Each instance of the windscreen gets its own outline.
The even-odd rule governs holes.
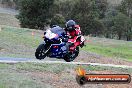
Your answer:
[[[50,29],[50,30],[52,33],[59,34],[59,35],[65,33],[65,30],[62,28],[58,26],[56,27]]]

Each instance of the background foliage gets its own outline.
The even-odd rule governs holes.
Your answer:
[[[17,16],[21,23],[21,26],[24,27],[40,29],[46,26],[47,25],[59,25],[63,27],[64,27],[65,22],[70,19],[72,19],[74,20],[81,26],[82,32],[85,35],[89,35],[89,34],[93,36],[103,37],[119,39],[128,40],[128,41],[132,40],[132,0],[73,0],[75,1],[71,0],[1,0],[1,4],[2,3],[10,4],[8,6],[14,7],[20,10],[20,14]]]

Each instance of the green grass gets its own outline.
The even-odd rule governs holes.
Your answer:
[[[38,82],[32,79],[28,76],[25,74],[17,73],[13,72],[11,73],[0,73],[1,76],[0,77],[1,81],[0,79],[0,88],[46,88],[51,86],[47,84],[42,84],[41,82],[41,84]]]
[[[42,81],[35,80],[25,72],[21,72],[21,71],[18,67],[17,69],[18,64],[4,64],[0,63],[0,88],[48,88],[46,87],[50,88],[54,88],[49,84],[47,84],[40,82]],[[28,72],[30,72],[29,70]]]
[[[120,58],[128,61],[132,61],[132,42],[129,41],[129,42],[121,40],[116,40],[101,38],[91,38],[90,41],[92,41],[86,44],[86,45],[87,46],[82,49],[83,50],[90,52],[96,53],[104,56],[113,57]]]
[[[25,58],[29,56],[34,57],[34,54],[35,50],[40,43],[41,42],[44,40],[41,38],[41,33],[42,33],[44,32],[39,33],[38,31],[33,29],[31,31],[31,29],[18,28],[3,26],[2,29],[2,31],[0,31],[0,47],[6,51],[6,53],[5,54],[1,54],[0,56],[18,57],[22,57]],[[32,31],[36,32],[35,33],[35,36],[30,35],[32,34]]]
[[[0,13],[0,25],[5,25],[9,26],[20,27],[18,19],[14,17],[16,16],[4,13]]]
[[[8,38],[8,41],[14,44],[19,45],[17,44],[22,44],[27,46],[36,47],[37,46],[39,41],[40,41],[41,37],[39,35],[35,36],[35,37],[31,35],[32,31],[36,31],[34,30],[26,29],[9,27],[5,27],[3,30],[3,31],[0,32],[1,34],[1,38],[3,35],[3,38],[6,42],[7,40],[6,39]]]
[[[78,65],[64,64],[53,64],[39,63],[19,63],[15,65],[16,68],[20,70],[31,71],[31,72],[35,71],[44,72],[49,72],[58,74],[64,72],[65,72],[69,69],[74,71],[78,68],[80,67],[84,68],[87,72],[90,71],[103,71],[108,70],[112,71],[121,72],[132,73],[132,69],[130,68],[125,68],[115,67],[99,66],[85,65]]]
[[[25,64],[21,63],[19,64],[17,64],[16,67],[21,70],[34,71],[38,71],[43,72],[47,71],[52,73],[56,73],[56,74],[60,73],[68,68],[68,69],[72,68],[72,69],[76,66],[72,65],[58,64],[45,64],[31,63],[23,63]]]
[[[6,73],[4,74],[4,73],[1,73],[0,75],[2,76],[0,78],[1,80],[0,80],[0,85],[4,86],[5,88],[10,87],[10,88],[13,88],[13,87],[16,88],[16,87],[21,87],[22,88],[24,87],[25,84],[25,88],[26,86],[28,87],[31,87],[32,86],[33,87],[33,83],[35,83],[35,82],[29,81],[28,78],[26,80],[24,76],[19,75],[15,73],[10,73],[10,74],[9,73]],[[27,86],[27,83],[29,83],[28,86]],[[20,84],[17,83],[20,82]],[[20,80],[21,79],[21,81]],[[22,82],[22,83],[21,82]]]
[[[76,75],[71,73],[71,72],[75,72],[76,69],[81,66],[81,67],[85,69],[88,74],[90,70],[90,72],[93,71],[110,71],[118,73],[123,73],[132,74],[132,69],[117,68],[111,67],[94,66],[86,65],[78,65],[58,64],[54,64],[38,63],[24,63],[10,64],[6,64],[0,63],[0,88],[48,88],[53,88],[53,85],[46,83],[40,80],[50,80],[51,79],[47,76],[44,77],[45,78],[46,79],[42,79],[43,75],[42,78],[37,76],[38,75],[42,74],[41,73],[45,74],[45,73],[57,75],[55,74],[64,74],[59,76],[62,79],[59,79],[64,81],[66,80],[70,80],[75,81],[75,79]],[[31,74],[34,74],[35,72],[36,76],[32,76]]]

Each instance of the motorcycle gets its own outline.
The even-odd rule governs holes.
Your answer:
[[[53,31],[51,27],[50,29],[49,29],[45,32],[44,33],[44,38],[43,36],[44,40],[43,43],[40,44],[36,50],[35,54],[36,58],[40,60],[45,58],[46,57],[54,58],[63,59],[67,62],[71,62],[72,61],[78,56],[79,52],[79,46],[76,46],[76,41],[71,41],[69,38],[67,42],[65,41],[64,40],[62,31],[61,27],[59,31],[59,29],[55,31],[53,28]],[[67,46],[68,43],[71,44],[70,47],[71,45],[70,50]],[[83,41],[82,45],[84,43]],[[64,30],[63,32],[65,32]]]

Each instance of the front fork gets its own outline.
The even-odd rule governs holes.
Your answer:
[[[44,44],[46,49],[45,54],[47,54],[51,47],[51,45],[50,44],[46,44],[46,42],[44,41],[41,43]]]

